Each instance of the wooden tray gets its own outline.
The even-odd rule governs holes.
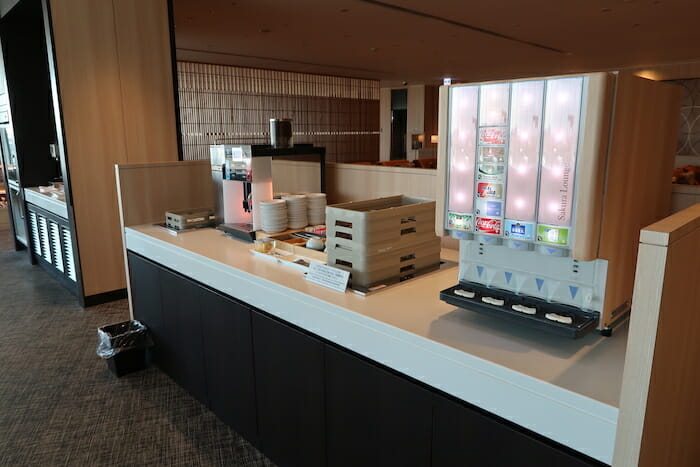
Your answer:
[[[306,240],[291,235],[292,232],[302,231],[304,230],[295,230],[288,233],[283,233],[271,235],[266,234],[267,238],[270,238],[276,240],[276,249],[290,252],[296,255],[313,259],[323,262],[324,264],[327,263],[327,254],[321,251],[310,249],[305,247]]]

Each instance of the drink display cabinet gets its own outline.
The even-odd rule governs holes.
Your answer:
[[[437,231],[460,240],[459,284],[440,293],[442,299],[456,306],[518,320],[562,335],[578,337],[595,328],[607,333],[629,313],[640,228],[666,216],[670,211],[670,180],[680,103],[679,90],[674,86],[619,73],[595,73],[591,74],[448,86],[441,88],[440,107],[440,180]]]

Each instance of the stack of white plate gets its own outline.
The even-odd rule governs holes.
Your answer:
[[[307,207],[307,200],[306,195],[300,194],[291,194],[283,197],[283,199],[287,204],[288,227],[292,229],[297,229],[305,227],[308,225]]]
[[[262,226],[263,231],[267,233],[278,233],[287,229],[288,219],[287,205],[285,201],[273,199],[274,200],[261,201],[259,204]]]
[[[308,221],[310,225],[325,224],[325,211],[327,202],[325,193],[307,193],[307,205]]]

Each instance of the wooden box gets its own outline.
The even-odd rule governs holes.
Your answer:
[[[276,240],[275,247],[276,249],[290,252],[297,255],[320,261],[326,264],[327,258],[326,253],[305,247],[306,241],[305,239],[294,236],[288,233],[281,233],[283,234],[269,235],[266,237]]]

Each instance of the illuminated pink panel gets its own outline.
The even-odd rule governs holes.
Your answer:
[[[498,126],[507,125],[508,121],[508,116],[509,94],[510,83],[503,83],[501,84],[496,84],[482,85],[480,89],[481,95],[481,103],[479,113],[479,126]]]
[[[450,89],[450,94],[449,153],[448,210],[461,213],[473,213],[473,198],[477,126],[478,86],[461,86]]]
[[[536,221],[536,207],[538,175],[544,89],[544,81],[513,82],[511,101],[510,128],[505,217],[509,219],[531,222]]]
[[[546,103],[544,118],[544,129],[539,200],[538,223],[560,226],[570,226],[571,222],[580,116],[583,77],[547,80]]]

